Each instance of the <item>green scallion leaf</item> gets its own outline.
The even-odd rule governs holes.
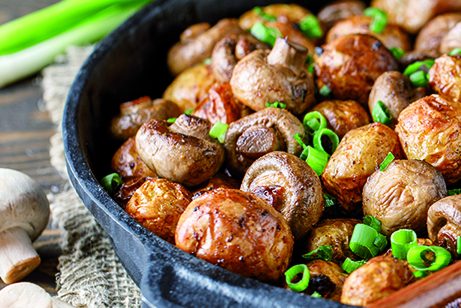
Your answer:
[[[315,132],[319,130],[327,127],[327,122],[325,118],[320,112],[316,111],[313,111],[306,114],[303,119],[303,125],[306,131],[310,134],[314,134]]]
[[[316,291],[311,295],[311,297],[318,298],[322,298],[322,295]]]
[[[336,133],[335,133],[331,130],[327,128],[322,128],[314,133],[313,140],[313,144],[314,148],[318,149],[327,153],[330,155],[332,155],[338,146],[339,144],[339,138]],[[324,136],[328,137],[331,143],[331,153],[328,153],[325,149],[323,145],[322,138]]]
[[[381,172],[385,170],[390,163],[395,159],[395,157],[390,151],[383,161],[380,165],[380,170]]]
[[[220,143],[224,143],[227,130],[229,126],[229,124],[222,123],[220,122],[216,122],[211,129],[209,133],[210,136],[217,139]]]
[[[448,196],[451,196],[461,194],[461,189],[457,188],[459,189],[454,189],[448,190]]]
[[[112,195],[116,192],[119,187],[123,184],[123,182],[120,177],[117,173],[113,173],[108,175],[107,175],[101,179],[100,183],[103,187],[105,191]]]
[[[418,61],[408,66],[404,71],[404,75],[409,76],[414,73],[420,70],[425,70],[427,71],[434,65],[435,61],[431,59],[429,59],[422,61]]]
[[[260,22],[254,24],[250,31],[253,36],[254,36],[259,40],[263,42],[268,44],[273,47],[275,43],[277,37],[282,37],[282,35],[278,29],[277,28],[267,27],[265,26]]]
[[[307,15],[300,21],[299,26],[302,32],[307,38],[312,39],[319,38],[323,36],[323,31],[317,18],[312,14],[308,15]]]
[[[380,100],[378,100],[374,106],[372,110],[372,116],[374,121],[377,122],[381,123],[385,125],[389,125],[392,119],[392,116],[386,105]]]
[[[302,255],[302,257],[308,260],[314,260],[318,259],[326,261],[330,261],[332,257],[332,247],[330,246],[326,246],[320,245],[318,248],[306,254]]]
[[[323,197],[325,201],[325,207],[330,207],[335,205],[336,203],[336,198],[326,193],[323,193]]]
[[[177,119],[177,117],[173,117],[175,118],[171,118],[167,119],[167,123],[174,123]]]
[[[313,67],[314,59],[311,57],[313,56],[308,55],[305,61],[305,65],[309,66],[308,67],[307,69],[313,76],[314,74],[314,65]]]
[[[253,11],[264,20],[267,21],[271,22],[273,21],[277,21],[277,17],[263,12],[262,8],[258,6],[257,6],[253,8]]]
[[[386,12],[382,10],[373,7],[369,7],[363,11],[364,16],[372,17],[372,21],[369,27],[370,30],[375,33],[379,34],[383,32],[388,22],[388,20]]]
[[[304,160],[308,163],[308,164],[314,171],[320,177],[324,170],[327,164],[330,157],[330,156],[327,152],[321,151],[310,146],[308,146],[303,152],[300,157],[302,160],[304,152],[306,156]]]
[[[330,95],[331,91],[329,87],[327,86],[329,85],[324,85],[319,91],[320,95],[325,96],[323,97],[328,97]]]
[[[310,274],[307,266],[303,264],[301,264],[293,266],[284,273],[286,278],[286,282],[288,286],[292,291],[297,292],[301,292],[305,290],[308,286],[310,278]],[[302,277],[300,281],[296,283],[292,283],[292,281],[298,274],[302,274]]]
[[[364,224],[369,226],[376,230],[377,232],[381,232],[381,230],[382,224],[380,220],[370,215],[366,215],[364,218],[363,223]]]
[[[461,48],[454,48],[454,49],[450,51],[449,55],[452,56],[457,56],[461,55]]]
[[[271,107],[283,109],[286,109],[286,104],[281,102],[280,102],[276,101],[278,102],[268,103],[267,102],[266,107]]]
[[[402,229],[392,233],[391,238],[390,237],[391,243],[392,253],[395,257],[399,259],[406,260],[407,258],[408,250],[413,247],[417,246],[417,236],[414,230],[408,229]]]
[[[457,241],[457,254],[461,254],[461,236],[458,236]]]
[[[451,254],[445,249],[441,247],[435,246],[416,246],[409,249],[407,257],[409,264],[418,270],[423,271],[436,271],[441,269],[445,267],[450,263],[451,259]],[[435,260],[431,261],[425,257],[426,252],[431,252],[435,254]],[[429,266],[425,265],[430,262]]]
[[[429,81],[427,76],[428,74],[423,71],[417,71],[408,76],[414,88],[426,87],[429,83]]]
[[[397,60],[399,60],[405,55],[405,51],[401,48],[394,47],[390,47],[389,49],[393,55]]]
[[[354,261],[347,257],[342,265],[343,270],[350,274],[351,273],[366,263],[366,261],[364,260],[358,261]]]
[[[188,115],[193,114],[191,113],[195,110],[193,109],[187,109],[189,110],[185,110],[184,113],[184,114]]]

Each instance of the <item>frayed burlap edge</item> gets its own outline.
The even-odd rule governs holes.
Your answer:
[[[59,298],[77,307],[88,308],[104,308],[141,307],[141,294],[139,289],[127,274],[114,252],[104,231],[84,205],[68,181],[59,193],[49,195],[53,223],[65,231],[62,243],[63,253],[59,258],[57,282],[57,293]],[[57,133],[50,139],[51,145],[50,151],[51,163],[65,179],[68,179],[66,169],[61,130],[62,115],[66,98],[70,87],[82,63],[91,52],[93,47],[72,47],[67,50],[67,54],[58,58],[55,64],[43,69],[41,83],[43,91],[43,106],[50,114],[52,120],[56,125]]]

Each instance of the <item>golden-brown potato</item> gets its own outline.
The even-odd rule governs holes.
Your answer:
[[[182,185],[163,179],[148,179],[136,190],[127,205],[125,211],[139,223],[144,227],[169,243],[174,244],[174,239],[176,226],[181,215],[191,201],[191,194]]]
[[[364,215],[370,215],[380,220],[382,224],[381,233],[389,237],[395,231],[402,229],[411,229],[420,234],[424,234],[426,230],[427,212],[429,208],[433,203],[447,195],[447,190],[445,182],[440,172],[428,163],[420,160],[395,160],[383,171],[376,170],[368,179],[363,189],[363,207]]]
[[[414,47],[415,50],[433,50],[440,53],[440,45],[443,39],[447,34],[457,23],[461,21],[461,13],[447,13],[438,16],[433,19],[427,23],[424,27],[419,33],[416,39]]]
[[[248,107],[240,103],[237,98],[233,95],[231,87],[229,83],[215,83],[210,89],[207,94],[199,103],[192,113],[192,115],[209,120],[213,125],[217,122],[225,123],[229,124],[249,114],[250,110]]]
[[[349,244],[355,225],[362,222],[359,219],[338,218],[336,219],[329,219],[321,221],[316,227],[312,229],[307,238],[306,247],[306,253],[314,250],[322,246],[332,246],[332,261],[340,265],[346,258],[350,258],[353,260],[358,260],[354,253],[350,249]]]
[[[432,165],[441,172],[447,184],[451,184],[457,182],[461,177],[461,153],[459,150],[461,146],[461,104],[457,102],[451,102],[444,99],[438,95],[432,95],[423,98],[411,104],[402,111],[398,119],[398,123],[395,129],[398,135],[404,151],[408,159],[417,159],[426,161]]]
[[[227,34],[234,33],[243,33],[244,31],[240,28],[236,19],[222,19],[214,26],[208,29],[206,24],[193,25],[192,27],[185,30],[181,36],[181,41],[172,46],[168,52],[167,63],[170,70],[173,75],[178,75],[186,69],[195,65],[211,57],[212,51],[216,43]]]
[[[366,6],[362,1],[354,0],[339,0],[331,3],[322,8],[317,15],[318,20],[325,26],[327,30],[331,28],[335,23],[339,21],[355,15],[361,15]]]
[[[380,256],[368,260],[368,262],[350,274],[346,279],[343,286],[341,298],[341,303],[351,305],[365,306],[385,297],[399,290],[415,280],[413,273],[403,260],[396,259],[392,257]]]
[[[193,200],[181,216],[176,230],[175,241],[177,247],[204,260],[246,277],[254,278],[266,282],[277,282],[286,270],[290,262],[293,246],[293,240],[289,226],[278,212],[261,199],[249,193],[231,189],[216,189]]]
[[[317,85],[319,89],[326,85],[330,89],[333,96],[338,99],[345,100],[350,99],[355,100],[365,106],[368,101],[368,97],[375,80],[383,73],[390,70],[398,70],[398,64],[396,60],[389,50],[383,46],[381,42],[372,36],[364,34],[351,34],[340,37],[323,46],[323,52],[320,56],[316,57],[314,65],[317,77]]]
[[[371,31],[369,27],[373,20],[371,17],[361,15],[359,16],[352,16],[338,22],[331,28],[326,37],[326,44],[341,36],[349,34],[368,34],[375,37],[383,43],[388,48],[393,47],[402,49],[408,52],[411,48],[410,40],[407,34],[397,26],[389,23],[382,32],[378,33]]]
[[[168,86],[163,94],[163,98],[171,101],[177,104],[181,109],[183,111],[190,109],[194,109],[207,93],[211,87],[216,81],[212,71],[211,66],[204,64],[199,64],[185,70],[174,79],[172,83]]]
[[[134,178],[143,177],[157,177],[156,173],[150,169],[142,160],[139,156],[136,149],[136,145],[135,138],[129,138],[116,152],[112,158],[111,163],[111,167],[112,171],[118,173],[122,180],[127,181]]]
[[[329,261],[317,260],[313,260],[306,264],[309,270],[310,274],[309,288],[307,289],[313,292],[317,292],[322,295],[322,297],[336,301],[340,301],[341,295],[342,290],[344,282],[348,274],[338,265],[336,263]],[[333,284],[332,288],[328,286],[328,280]]]
[[[355,101],[351,100],[342,101],[338,100],[327,100],[315,105],[312,111],[319,111],[326,119],[328,128],[332,129],[337,134],[340,139],[349,131],[356,128],[369,124],[371,121],[369,114],[361,105]]]
[[[429,71],[429,82],[433,89],[439,94],[447,99],[451,101],[457,102],[461,102],[461,56],[453,56],[443,55],[436,59],[435,63]]]
[[[368,177],[375,171],[390,152],[398,159],[403,157],[403,153],[399,141],[397,134],[390,128],[380,123],[376,122],[350,131],[342,139],[338,147],[329,160],[325,169],[321,176],[325,189],[338,200],[343,211],[351,214],[361,210],[362,190]]]
[[[212,190],[220,188],[233,189],[239,189],[240,185],[240,183],[236,180],[226,175],[221,173],[217,173],[209,180],[205,183],[195,188],[192,192],[193,196],[192,198],[194,199]]]

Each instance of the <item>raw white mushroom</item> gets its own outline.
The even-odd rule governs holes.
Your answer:
[[[27,282],[23,282],[10,285],[0,290],[0,308],[23,308],[27,307],[40,308],[72,308],[74,307],[56,298],[52,298],[44,289],[37,285]]]
[[[38,237],[45,228],[48,222],[50,212],[49,203],[45,194],[38,183],[27,175],[15,170],[0,168],[0,276],[5,283],[13,283],[23,278],[37,267],[40,263],[40,258],[31,243]]]

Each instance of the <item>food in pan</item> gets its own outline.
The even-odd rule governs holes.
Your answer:
[[[120,113],[112,122],[113,139],[120,147],[113,157],[111,166],[120,178],[112,195],[130,216],[155,234],[191,254],[235,273],[308,295],[355,305],[368,305],[445,266],[461,255],[461,199],[454,195],[461,178],[461,145],[459,91],[461,49],[441,51],[457,44],[455,32],[460,14],[434,0],[425,15],[411,20],[404,13],[414,1],[391,6],[389,1],[373,1],[375,8],[367,8],[359,1],[348,0],[331,3],[316,15],[299,5],[278,4],[255,8],[236,19],[224,19],[213,25],[202,23],[188,27],[166,57],[174,79],[164,92],[162,99],[141,98],[121,105]],[[409,39],[422,28],[414,43]]]

